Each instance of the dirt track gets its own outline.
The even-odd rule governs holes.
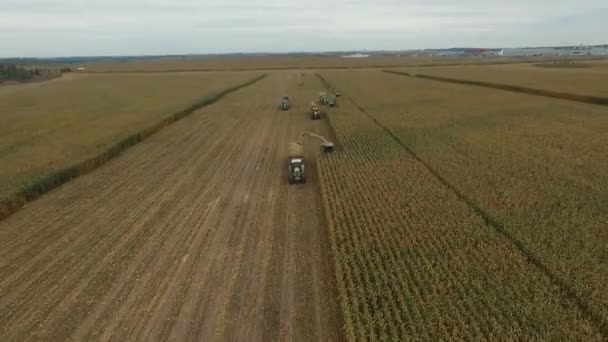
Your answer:
[[[34,339],[67,340],[338,340],[341,324],[329,260],[326,232],[319,203],[314,163],[308,163],[309,182],[302,186],[289,186],[286,180],[286,142],[298,136],[303,127],[325,135],[329,132],[325,120],[313,122],[306,116],[306,106],[321,87],[314,77],[306,77],[306,87],[297,87],[297,74],[275,73],[257,84],[228,96],[221,101],[169,127],[93,173],[71,182],[30,204],[0,224],[0,339],[5,341]],[[289,93],[297,102],[290,112],[281,112],[276,107],[282,93]],[[316,142],[306,148],[311,161],[318,150]]]

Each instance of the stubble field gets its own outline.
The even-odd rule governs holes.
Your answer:
[[[300,86],[300,70],[266,71],[267,76],[232,92],[155,133],[98,168],[46,194],[0,222],[0,336],[2,340],[278,340],[290,341],[389,340],[605,340],[608,336],[608,183],[608,124],[607,107],[389,74],[376,70],[322,70],[305,72]],[[21,112],[1,110],[0,119],[15,126],[1,137],[14,145],[12,159],[25,165],[50,164],[56,160],[73,161],[95,154],[98,148],[213,93],[249,81],[263,72],[245,72],[76,75],[70,80],[58,80],[19,91],[0,89],[0,95]],[[296,185],[287,184],[286,147],[305,130],[320,134],[338,144],[334,154],[321,153],[317,142],[305,140],[308,183]],[[569,92],[578,75],[567,68],[556,69],[542,77],[532,77],[541,66],[513,65],[482,68],[512,72],[514,82],[520,79]],[[318,121],[309,120],[308,105],[321,91],[334,87],[345,95]],[[428,72],[484,75],[490,80],[500,79],[480,67],[425,67]],[[240,64],[288,67],[295,61],[258,58]],[[138,62],[169,70],[191,66],[162,60]],[[46,151],[45,139],[56,141],[55,151],[72,151],[62,159]],[[277,108],[282,95],[290,95],[294,105],[287,113]],[[6,165],[3,160],[1,172],[13,175],[24,172]],[[580,89],[603,93],[599,82]],[[604,74],[583,67],[594,81]],[[325,69],[327,61],[304,60]]]
[[[282,73],[272,75],[170,126],[88,175],[77,179],[33,202],[0,223],[0,335],[3,340],[258,340],[340,340],[341,323],[330,268],[326,233],[316,183],[316,147],[306,148],[310,178],[305,186],[289,186],[285,172],[287,142],[297,138],[303,129],[324,135],[329,133],[326,123],[308,120],[305,107],[319,88],[318,82],[304,88],[297,87],[296,74]],[[297,99],[291,112],[278,111],[277,101],[286,91]]]

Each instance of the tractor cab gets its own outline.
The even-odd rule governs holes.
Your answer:
[[[289,96],[284,96],[281,101],[281,109],[284,110],[288,110],[290,107],[290,101]]]
[[[304,169],[304,162],[303,158],[290,158],[288,168],[289,168],[288,177],[289,183],[293,184],[294,183],[305,182]]]
[[[320,110],[318,106],[314,103],[312,103],[310,109],[311,119],[316,120],[316,119],[320,119]]]

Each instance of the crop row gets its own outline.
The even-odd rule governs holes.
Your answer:
[[[545,275],[528,262],[511,244],[486,225],[482,219],[443,185],[381,128],[346,101],[341,101],[340,110],[330,112],[329,120],[342,147],[338,154],[321,156],[319,163],[322,199],[326,212],[340,298],[345,321],[345,335],[351,340],[467,340],[523,338],[600,340],[601,336],[575,305],[556,288]]]
[[[603,176],[608,168],[608,151],[605,138],[608,131],[608,116],[602,107],[534,96],[526,96],[503,91],[462,86],[368,71],[347,73],[323,73],[329,80],[340,86],[376,121],[456,191],[466,197],[466,201],[479,211],[554,280],[602,330],[604,335],[608,336],[608,265],[607,259],[608,233],[608,177]]]

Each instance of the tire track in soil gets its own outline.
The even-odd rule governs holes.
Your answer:
[[[91,265],[89,264],[96,262],[97,258],[90,257],[88,261],[83,263],[82,261],[76,258],[71,258],[71,264],[67,264],[63,260],[71,257],[61,254],[61,261],[52,265],[59,265],[57,267],[64,271],[70,271],[72,275],[72,278],[66,280],[66,282],[73,283],[72,279],[80,279],[82,277],[82,273]],[[112,254],[116,254],[115,251],[125,250],[125,248],[117,248],[113,245],[118,239],[122,238],[121,243],[130,243],[132,244],[139,241],[144,241],[136,237],[127,239],[123,236],[118,236],[114,238],[117,239],[111,241],[105,245],[108,249],[113,247]],[[52,282],[52,278],[46,276],[54,272],[59,272],[52,269],[49,270],[48,263],[45,272],[47,272],[40,277],[46,281],[50,282],[49,286],[60,286]],[[64,298],[55,292],[49,291],[49,293],[53,293],[54,300],[58,301],[62,298]],[[71,244],[78,246],[83,249],[89,248],[85,245],[85,247],[78,243],[81,240],[77,240],[76,243]],[[29,305],[24,305],[24,308],[28,308],[28,309],[33,312],[37,309]],[[130,230],[137,233],[140,235],[146,231],[140,230],[132,229]],[[171,182],[166,182],[163,184],[167,185],[163,188],[163,192],[166,187],[171,186]],[[78,267],[81,273],[74,273],[74,267]],[[100,253],[104,254],[108,253],[106,248],[105,250],[100,250]],[[142,224],[143,226],[148,221],[143,221]],[[87,281],[86,281],[80,283],[86,284],[89,282]],[[3,300],[8,300],[11,298],[3,298]],[[31,293],[26,292],[31,298]],[[130,231],[126,229],[122,230],[119,231]],[[98,242],[98,250],[99,248],[100,242]],[[147,199],[152,198],[149,195]],[[153,199],[157,199],[156,195]],[[66,251],[63,249],[61,250],[64,252]],[[162,193],[161,191],[156,193]],[[68,289],[65,286],[64,289]],[[81,237],[82,239],[86,237]],[[76,252],[80,253],[79,251]]]
[[[286,178],[286,144],[300,135],[302,128],[329,136],[327,122],[311,121],[307,115],[307,105],[322,86],[310,76],[304,87],[298,87],[296,73],[277,72],[255,85],[237,92],[162,131],[90,174],[67,184],[27,206],[0,224],[0,336],[2,340],[185,340],[341,340],[341,319],[328,252],[328,233],[322,221],[315,167],[316,141],[306,146],[308,181],[306,185],[288,185]],[[278,111],[276,102],[286,92],[296,101],[289,112]]]
[[[186,196],[180,201],[179,208],[188,208],[189,214],[182,217],[190,218],[195,217],[194,209],[206,206],[201,201],[206,196],[200,196],[198,202],[190,196]],[[158,277],[157,282],[162,279],[161,284],[149,284],[151,277],[149,272],[146,276],[145,286],[157,286],[164,290],[168,286],[169,281],[175,277],[175,275],[170,276]],[[136,301],[142,301],[132,290],[132,288],[126,288],[122,290],[127,298],[126,303],[132,303]],[[182,244],[185,244],[192,239],[187,239],[178,243],[165,244],[165,249],[169,251],[179,251]],[[196,233],[198,237],[204,232],[206,237],[209,233],[208,231],[197,231],[194,229],[190,229],[182,233],[187,237],[191,237]],[[175,267],[179,267],[184,266],[184,259],[189,259],[189,253],[185,253],[181,258],[176,257],[172,259],[174,264],[179,261],[181,263]],[[129,308],[138,306],[131,304],[127,305],[123,304],[123,310],[127,316],[130,314],[138,314],[135,312],[125,311]],[[197,192],[202,191],[214,193],[218,194],[216,187],[210,187],[209,190],[197,188]],[[160,264],[155,268],[163,270],[169,269],[173,265]],[[219,197],[206,205],[215,208]],[[203,171],[202,175],[200,184],[206,184],[207,181]],[[147,298],[142,305],[146,303],[150,304],[151,299]],[[122,275],[125,281],[130,277]],[[156,249],[151,249],[145,248],[146,251],[153,251]],[[158,292],[154,299],[158,299]],[[165,309],[166,305],[159,305]],[[174,288],[176,283],[171,283]],[[197,227],[193,224],[191,228]],[[198,223],[198,219],[193,221]],[[156,261],[157,264],[162,261]],[[111,331],[116,329],[107,329]],[[141,326],[142,321],[139,322]]]

